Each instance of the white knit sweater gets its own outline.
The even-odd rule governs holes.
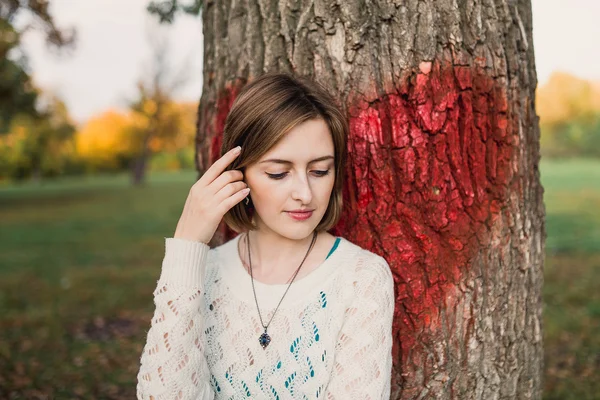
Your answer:
[[[394,308],[394,282],[387,260],[342,238],[334,252],[309,274],[293,282],[268,328],[272,341],[264,350],[257,339],[264,331],[258,315],[250,276],[242,264],[237,249],[238,236],[212,250],[205,243],[165,237],[165,252],[161,273],[154,295],[155,311],[142,355],[137,386],[138,399],[326,399],[352,400],[365,399],[389,399],[392,362],[392,324]],[[268,323],[289,284],[267,284],[254,280],[257,298],[264,324]]]

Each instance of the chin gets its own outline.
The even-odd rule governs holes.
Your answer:
[[[322,215],[317,215],[313,211],[313,215],[308,219],[304,221],[295,221],[283,210],[279,216],[273,216],[274,218],[269,220],[274,223],[266,223],[264,218],[262,220],[262,224],[272,231],[281,236],[293,240],[301,240],[311,236],[319,222],[322,218]]]
[[[311,234],[314,229],[312,229],[305,227],[301,229],[297,227],[284,227],[283,229],[279,229],[275,230],[279,235],[287,238],[293,240],[300,240],[305,238]]]
[[[280,231],[284,236],[297,240],[304,239],[312,235],[318,224],[318,223],[311,221],[299,222],[295,221],[287,224],[285,228]],[[315,217],[314,221],[319,221],[321,220]],[[312,220],[312,218],[309,219]]]
[[[286,222],[277,226],[272,228],[272,230],[281,236],[285,237],[292,240],[299,240],[304,239],[312,234],[316,226],[316,225],[307,223],[297,222],[292,221],[290,222]],[[290,219],[286,215],[285,218]]]

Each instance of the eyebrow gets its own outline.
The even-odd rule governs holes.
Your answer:
[[[281,159],[268,159],[260,162],[258,163],[263,163],[272,162],[280,164],[294,164],[290,161]],[[309,164],[320,161],[322,161],[330,159],[334,159],[334,157],[330,155],[326,155],[328,156],[323,156],[309,161]]]

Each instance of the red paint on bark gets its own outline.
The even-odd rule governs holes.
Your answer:
[[[218,134],[211,136],[210,152],[211,164],[219,158],[220,158],[223,135],[227,116],[238,94],[243,86],[244,85],[239,84],[228,84],[221,94],[218,98],[215,105],[216,111],[214,118],[214,126],[211,130]]]
[[[385,257],[389,262],[395,278],[397,298],[394,332],[396,336],[395,359],[404,364],[419,356],[418,344],[427,336],[435,335],[441,323],[439,311],[449,305],[449,289],[458,285],[469,262],[486,239],[489,229],[501,211],[512,175],[510,167],[515,147],[513,141],[505,91],[480,69],[461,66],[441,66],[437,61],[427,65],[420,65],[420,71],[395,92],[367,104],[358,97],[349,106],[351,137],[348,144],[349,158],[345,200],[348,207],[341,222],[332,232],[347,237],[352,241]]]

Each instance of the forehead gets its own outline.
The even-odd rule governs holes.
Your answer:
[[[280,141],[261,157],[260,162],[271,159],[286,160],[292,162],[308,162],[324,156],[334,156],[334,145],[328,125],[321,119],[316,120],[309,120],[302,123],[291,129]]]

